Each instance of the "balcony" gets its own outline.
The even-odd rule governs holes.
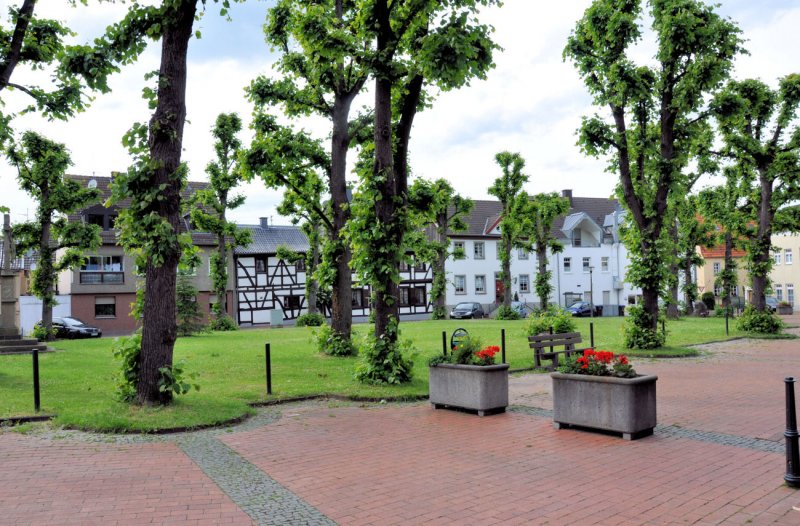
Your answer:
[[[80,284],[89,285],[99,285],[103,284],[116,285],[124,284],[124,272],[102,272],[80,271]]]

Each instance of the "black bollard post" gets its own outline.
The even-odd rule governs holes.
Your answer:
[[[442,331],[442,344],[443,356],[447,356],[447,338],[446,331]]]
[[[798,449],[798,437],[800,436],[797,429],[795,399],[794,386],[796,379],[793,377],[786,377],[784,381],[786,386],[786,429],[784,434],[786,441],[786,471],[784,479],[789,486],[794,487],[800,487],[800,453]]]
[[[661,321],[662,329],[662,334],[664,335],[666,334],[665,325],[665,320],[662,319]]]
[[[33,378],[34,400],[35,412],[39,413],[40,409],[40,389],[39,372],[38,349],[33,349],[32,354]]]
[[[590,322],[590,346],[593,350],[595,348],[594,337],[594,329],[593,322]]]
[[[506,362],[506,346],[505,329],[501,329],[501,351],[502,361],[501,363],[505,364]]]
[[[266,372],[266,381],[267,395],[271,395],[272,393],[271,365],[271,348],[270,343],[266,343],[265,346]]]
[[[726,307],[725,314],[725,320],[726,336],[730,335],[729,334],[729,307]]]

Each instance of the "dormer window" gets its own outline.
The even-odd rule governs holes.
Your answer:
[[[580,229],[576,229],[572,231],[572,240],[573,246],[578,247],[582,246],[581,243],[581,231]]]

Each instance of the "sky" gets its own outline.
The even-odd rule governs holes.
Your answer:
[[[587,0],[562,1],[505,0],[503,6],[484,9],[482,20],[494,26],[496,42],[502,47],[486,80],[476,80],[460,90],[438,94],[433,106],[416,116],[410,142],[410,163],[415,176],[448,179],[460,194],[475,199],[490,199],[487,189],[500,174],[493,156],[503,150],[519,152],[526,161],[527,191],[531,193],[571,190],[578,197],[610,197],[618,177],[605,171],[607,161],[585,157],[576,145],[576,131],[582,116],[604,111],[594,107],[573,65],[562,60],[562,52],[570,32],[591,2]],[[232,6],[229,22],[218,15],[219,7],[209,0],[206,13],[196,25],[203,36],[190,42],[187,111],[183,159],[189,165],[191,181],[206,181],[205,165],[213,159],[211,129],[218,113],[237,112],[248,125],[253,106],[246,100],[244,89],[258,75],[276,75],[272,68],[277,57],[263,41],[262,27],[271,1],[252,0]],[[74,164],[68,173],[103,176],[126,169],[131,162],[120,140],[134,122],[146,122],[151,115],[141,95],[145,73],[158,69],[160,47],[153,42],[136,64],[126,66],[110,79],[111,94],[98,94],[89,109],[67,122],[49,122],[37,115],[20,116],[12,125],[18,134],[30,128],[68,146]],[[719,12],[740,24],[749,54],[736,59],[734,78],[759,78],[775,87],[778,78],[800,70],[800,0],[720,0]],[[90,2],[88,6],[70,7],[65,0],[40,0],[36,6],[39,16],[61,20],[76,32],[73,42],[84,43],[101,34],[106,26],[125,15],[125,5]],[[276,224],[289,224],[274,211],[281,197],[280,191],[266,189],[259,180],[240,187],[248,200],[228,217],[241,224],[252,224],[267,216]],[[10,206],[13,222],[34,218],[35,204],[17,185],[15,168],[0,160],[0,205]],[[323,140],[329,133],[327,120],[307,118],[292,123]],[[2,91],[5,112],[21,108],[29,102],[24,93]],[[635,57],[638,62],[652,61],[654,45],[646,40],[636,50]],[[11,80],[48,79],[44,73],[17,70]],[[21,3],[17,0],[0,0],[0,14]],[[369,91],[357,99],[354,108],[372,104]],[[251,132],[246,128],[240,136],[246,145],[250,142]]]

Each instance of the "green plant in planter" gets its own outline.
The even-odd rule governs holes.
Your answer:
[[[428,360],[429,367],[441,364],[480,365],[482,366],[494,365],[495,361],[495,356],[500,350],[499,346],[490,346],[484,347],[480,339],[472,337],[468,337],[457,345],[448,355],[437,355]]]

